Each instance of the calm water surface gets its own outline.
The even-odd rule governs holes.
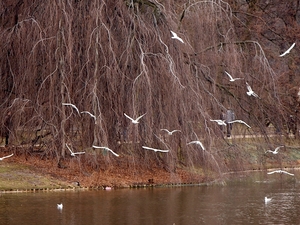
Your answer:
[[[51,192],[11,194],[0,194],[0,225],[9,225],[60,224],[80,225],[85,224],[126,224],[130,225],[159,224],[167,225],[218,224],[300,224],[300,183],[297,179],[300,173],[296,173],[296,178],[286,175],[275,174],[270,176],[263,172],[249,175],[242,174],[236,177],[225,186],[202,186],[167,188],[131,189],[125,189],[106,191]],[[273,197],[269,204],[264,203],[264,196]],[[64,206],[60,212],[55,205],[62,202]]]

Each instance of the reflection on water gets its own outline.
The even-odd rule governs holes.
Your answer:
[[[237,177],[225,186],[198,186],[190,187],[135,189],[124,189],[108,191],[60,192],[8,194],[0,194],[0,225],[20,224],[24,225],[41,224],[68,224],[72,225],[87,224],[159,224],[181,225],[202,224],[300,224],[300,218],[298,214],[300,207],[300,184],[297,180],[300,175],[296,173],[295,178],[278,174],[271,176],[263,172],[259,172],[247,177]],[[265,205],[264,196],[272,197],[272,201]],[[57,203],[63,203],[63,210],[57,210]]]

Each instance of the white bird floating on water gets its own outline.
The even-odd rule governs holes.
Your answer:
[[[63,208],[63,204],[61,203],[59,204],[57,204],[57,208],[58,210],[62,210]]]
[[[70,106],[74,108],[78,113],[80,116],[80,113],[78,109],[74,104],[68,103],[62,103],[62,105],[66,106]]]
[[[138,124],[140,119],[145,115],[146,115],[146,113],[142,115],[135,119],[134,119],[130,117],[126,114],[124,113],[125,116],[132,121],[133,124]]]
[[[283,170],[277,170],[275,171],[269,172],[266,174],[271,174],[278,173],[282,174],[283,173],[293,176],[295,175],[293,174]]]
[[[165,131],[169,134],[167,135],[171,135],[176,132],[182,132],[179,130],[174,130],[170,131],[166,129],[162,129],[160,130]]]
[[[268,204],[272,199],[272,198],[265,197],[265,204]]]
[[[71,156],[75,157],[75,155],[80,154],[85,154],[85,152],[73,152],[70,147],[66,144],[66,146],[71,153]]]
[[[290,51],[294,48],[295,44],[296,43],[293,43],[290,48],[280,55],[280,57],[286,56],[285,55],[290,53]]]
[[[6,158],[12,157],[14,154],[10,154],[12,155],[5,156],[0,158],[0,162],[1,161]]]
[[[274,154],[278,154],[278,150],[283,147],[285,146],[279,146],[277,147],[276,147],[274,151],[271,150],[267,150],[266,153],[269,152],[273,153]]]
[[[247,88],[248,90],[247,95],[250,96],[251,96],[251,95],[255,97],[259,97],[252,89],[250,85],[246,82]]]
[[[219,126],[220,125],[226,126],[227,124],[226,125],[225,120],[211,120],[209,121],[217,122]]]
[[[241,123],[245,125],[249,128],[251,128],[251,126],[250,126],[245,122],[241,120],[234,120],[227,123]]]
[[[195,144],[200,145],[203,150],[205,150],[204,146],[203,146],[202,142],[198,141],[192,141],[187,144],[187,145],[191,144]]]
[[[107,151],[109,151],[114,155],[118,157],[119,157],[119,155],[109,148],[107,147],[102,146],[104,147],[98,146],[93,145],[92,147],[98,149],[103,149]]]
[[[245,78],[233,78],[228,72],[224,71],[228,76],[230,79],[230,80],[228,81],[233,82],[237,80],[243,79]]]
[[[185,42],[174,32],[172,30],[171,32],[173,36],[170,38],[175,39],[176,39],[183,43]]]
[[[162,152],[166,153],[170,151],[168,150],[164,150],[152,148],[150,147],[142,146],[143,149],[151,150],[155,152]]]
[[[93,120],[96,120],[96,116],[91,113],[88,111],[82,111],[81,114],[85,113],[89,115],[93,118],[95,119]]]

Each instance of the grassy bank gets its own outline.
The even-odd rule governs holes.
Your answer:
[[[99,170],[91,169],[82,165],[77,158],[70,158],[66,160],[64,168],[58,168],[56,160],[41,160],[40,157],[34,156],[25,157],[24,155],[15,155],[13,157],[0,161],[0,191],[18,191],[22,190],[29,191],[43,190],[46,191],[57,190],[90,189],[94,188],[103,189],[108,186],[117,188],[126,187],[138,187],[180,184],[196,184],[219,180],[226,179],[225,175],[199,168],[188,169],[182,167],[171,173],[155,167],[145,170],[138,169],[134,171],[115,167],[104,170]],[[265,170],[273,168],[291,168],[300,166],[300,147],[299,142],[294,139],[279,139],[276,137],[269,139],[269,144],[266,144],[266,140],[258,137],[252,138],[234,138],[226,140],[227,145],[219,149],[212,149],[213,154],[217,155],[221,150],[224,157],[224,164],[227,170],[222,172],[257,170]],[[284,147],[280,149],[279,154],[266,153],[266,150],[281,144],[284,143]]]

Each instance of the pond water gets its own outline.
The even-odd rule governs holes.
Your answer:
[[[300,177],[300,173],[295,171],[295,177],[283,174],[276,174],[268,175],[264,172],[257,172],[249,174],[242,173],[236,176],[224,186],[196,186],[161,188],[133,189],[120,189],[108,191],[73,191],[0,194],[0,225],[7,225],[62,224],[76,225],[89,224],[126,224],[134,225],[161,224],[165,225],[220,224],[300,224],[300,184],[296,177]],[[264,201],[265,196],[273,198],[267,205]],[[63,209],[58,211],[56,203],[63,203]]]

